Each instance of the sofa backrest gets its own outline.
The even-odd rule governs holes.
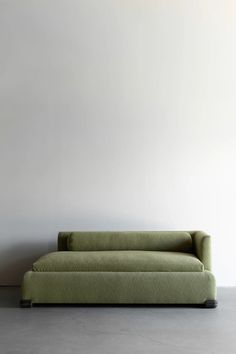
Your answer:
[[[75,232],[64,232],[59,233],[59,250],[80,251],[94,251],[117,250],[139,250],[162,251],[191,252],[192,250],[192,238],[189,232],[181,231],[122,231],[118,232],[106,231],[95,232],[81,231]]]

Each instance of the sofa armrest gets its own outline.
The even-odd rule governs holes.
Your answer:
[[[211,238],[209,235],[202,231],[196,231],[191,233],[192,238],[193,242],[193,248],[196,255],[204,265],[204,269],[210,271],[211,269]]]

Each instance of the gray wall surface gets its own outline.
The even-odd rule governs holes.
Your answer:
[[[57,232],[63,230],[142,230],[203,229],[213,235],[213,250],[214,270],[219,285],[236,285],[235,269],[236,185],[236,2],[227,0],[158,0],[154,1],[138,0],[0,0],[0,284],[19,284],[24,272],[38,256],[55,249]]]

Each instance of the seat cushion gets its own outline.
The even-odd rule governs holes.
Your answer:
[[[42,257],[33,264],[33,271],[43,272],[58,271],[68,272],[83,271],[91,271],[132,272],[153,272],[199,272],[204,270],[203,264],[201,262],[195,255],[189,253],[171,252],[147,251],[100,251],[80,252],[66,251],[64,252],[56,252],[50,253]]]
[[[81,232],[71,232],[67,238],[67,248],[71,251],[92,251],[137,250],[155,251],[182,252],[192,252],[192,239],[189,232],[181,231],[129,231],[113,232],[109,231],[91,232],[79,231]]]

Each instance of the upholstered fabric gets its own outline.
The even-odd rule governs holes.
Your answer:
[[[202,231],[196,231],[191,233],[192,238],[193,242],[193,250],[197,256],[201,261],[204,265],[205,270],[211,270],[211,238],[209,235]]]
[[[199,272],[30,272],[25,273],[22,286],[22,299],[31,299],[33,303],[75,303],[126,304],[202,304],[207,300],[212,300],[216,299],[216,289],[214,276],[209,271]]]
[[[216,300],[216,287],[214,275],[209,271],[211,262],[210,237],[201,231],[167,232],[142,232],[60,232],[58,236],[58,252],[54,252],[44,256],[34,263],[32,271],[26,272],[22,284],[22,300],[29,300],[33,303],[66,303],[71,304],[75,303],[120,304],[203,304],[207,300]]]
[[[192,248],[192,240],[191,236],[188,232],[180,231],[170,232],[166,231],[154,232],[156,231],[148,232],[133,232],[74,232],[70,233],[67,239],[67,248],[71,251],[95,251],[118,250],[136,250],[159,251],[191,252]]]
[[[142,272],[191,272],[200,272],[204,270],[203,264],[201,262],[195,255],[187,253],[173,252],[147,251],[91,251],[87,252],[69,251],[64,252],[56,252],[50,253],[42,257],[33,264],[33,270],[39,272],[60,271],[64,272],[85,271],[95,271]]]

